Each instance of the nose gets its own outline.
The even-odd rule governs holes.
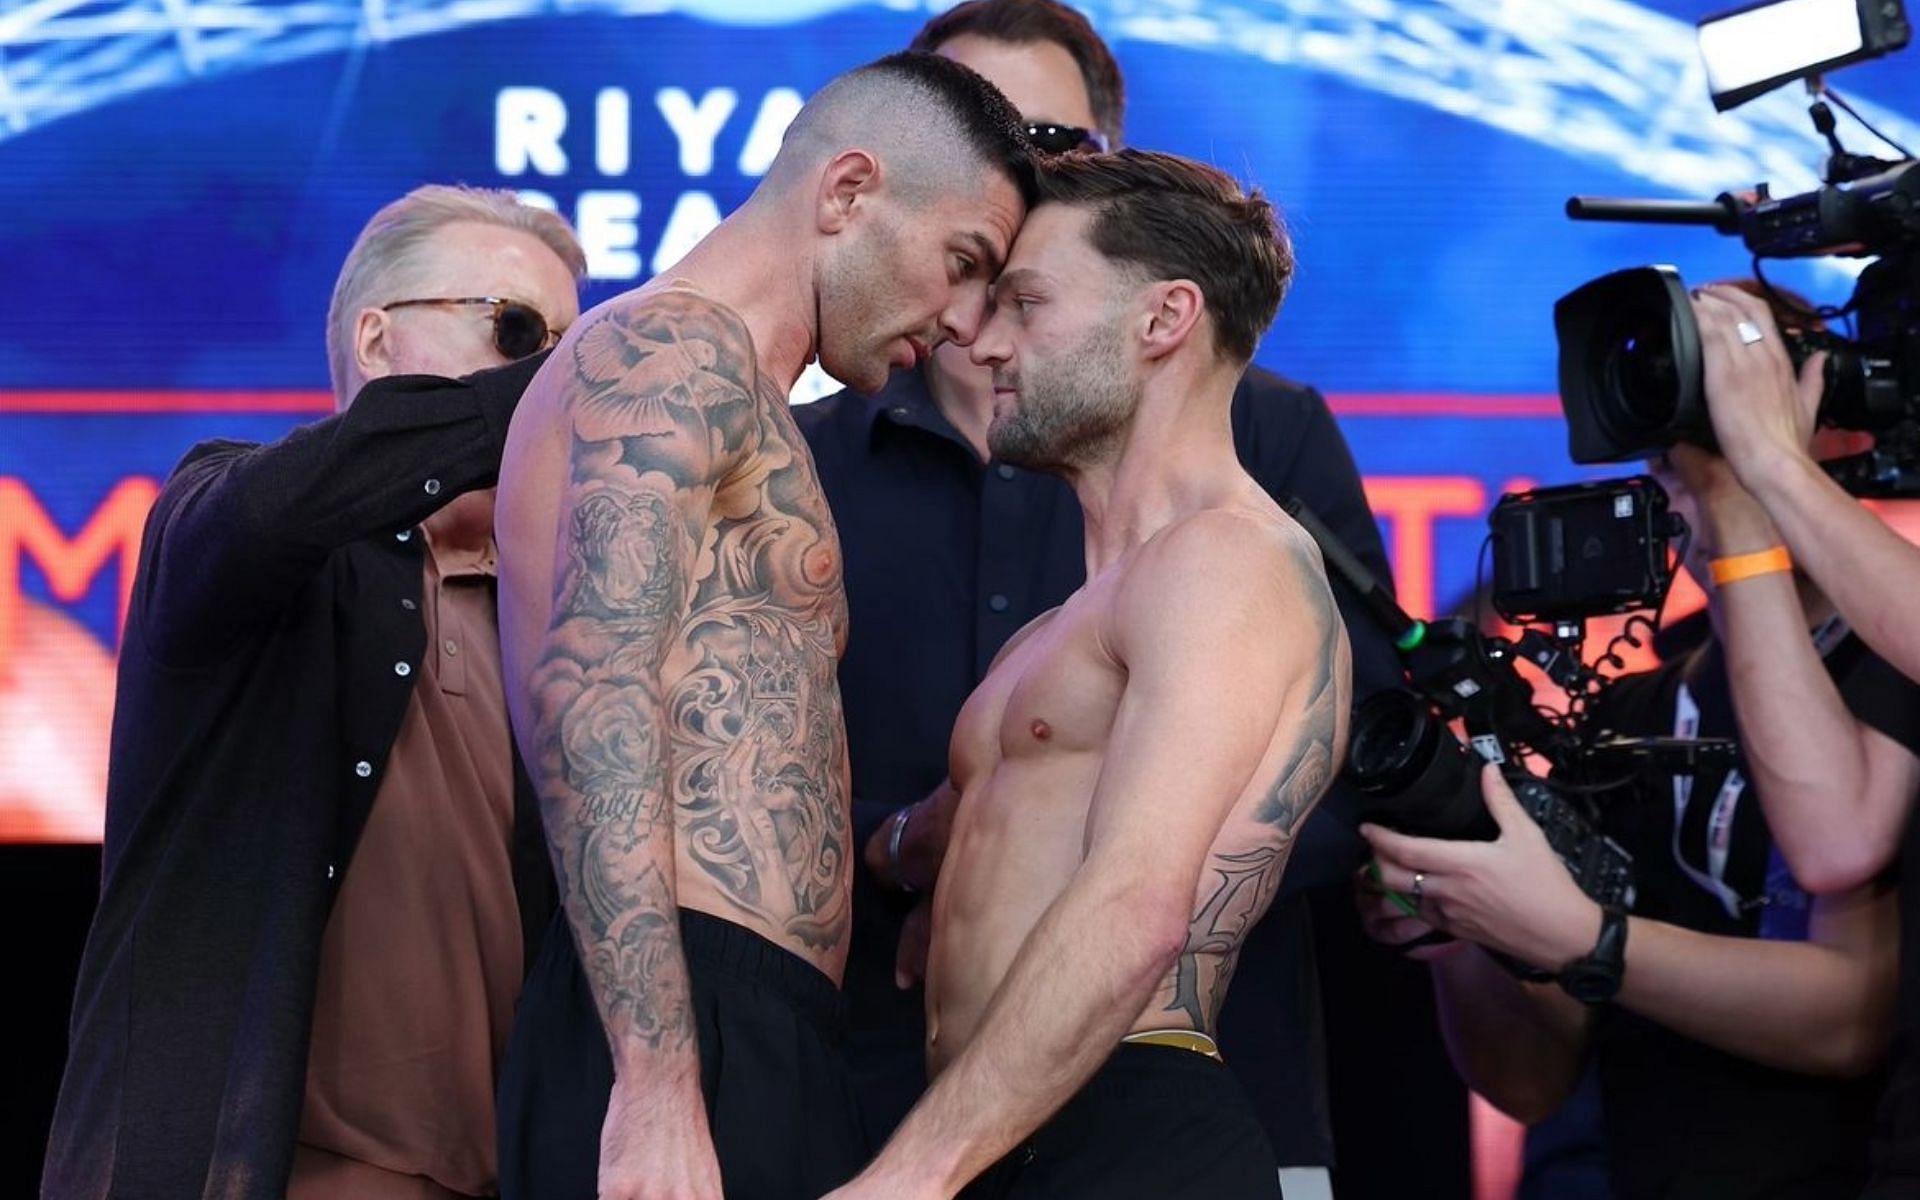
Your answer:
[[[974,364],[994,368],[1010,361],[1012,346],[1008,321],[998,310],[988,312],[977,336],[970,343],[969,357]]]
[[[988,316],[986,290],[984,283],[958,288],[947,307],[940,315],[940,327],[945,339],[961,346],[971,345],[980,331],[983,321]]]

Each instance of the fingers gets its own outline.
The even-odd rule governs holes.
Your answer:
[[[1471,860],[1474,846],[1470,843],[1413,837],[1369,823],[1361,825],[1359,832],[1368,842],[1384,868],[1389,864],[1402,870],[1401,881],[1406,882],[1414,871],[1434,872],[1454,869]],[[1395,887],[1391,881],[1387,881],[1387,887]]]
[[[1817,351],[1809,356],[1801,366],[1797,380],[1797,390],[1803,411],[1811,417],[1817,414],[1826,389],[1825,371],[1830,357],[1827,351]]]
[[[1483,767],[1481,777],[1483,798],[1503,837],[1535,827],[1497,765],[1490,763]]]

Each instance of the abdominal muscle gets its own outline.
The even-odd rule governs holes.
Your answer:
[[[933,929],[927,979],[928,1054],[930,1071],[937,1073],[970,1043],[1026,940],[1081,866],[1088,812],[1102,761],[1099,753],[1041,754],[1020,762],[1000,761],[971,787],[963,787],[951,841],[934,898]]]

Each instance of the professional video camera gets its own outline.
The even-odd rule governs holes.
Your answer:
[[[1698,37],[1716,109],[1726,110],[1787,82],[1807,79],[1815,128],[1830,144],[1824,186],[1803,194],[1775,199],[1763,183],[1750,196],[1724,193],[1711,203],[1573,197],[1566,208],[1574,219],[1705,225],[1742,239],[1759,266],[1767,258],[1843,256],[1872,258],[1845,307],[1808,312],[1781,331],[1796,367],[1817,350],[1828,351],[1820,422],[1877,435],[1874,450],[1828,464],[1829,471],[1852,493],[1863,496],[1920,496],[1920,162],[1895,143],[1901,162],[1850,154],[1841,145],[1828,101],[1854,112],[1821,78],[1827,70],[1905,47],[1911,31],[1899,0],[1838,0],[1852,19],[1834,23],[1835,0],[1768,0],[1701,20]],[[1582,463],[1634,460],[1682,442],[1714,446],[1703,390],[1702,348],[1686,288],[1672,266],[1617,271],[1574,290],[1555,305],[1561,401],[1569,424],[1571,458]],[[1822,323],[1846,318],[1856,323],[1852,337],[1825,331]]]
[[[1633,889],[1630,857],[1596,830],[1595,799],[1651,770],[1684,775],[1706,761],[1731,761],[1733,743],[1725,739],[1621,738],[1593,727],[1588,714],[1609,680],[1582,658],[1586,618],[1659,608],[1672,579],[1671,545],[1689,533],[1656,480],[1639,476],[1517,493],[1503,497],[1489,517],[1495,612],[1523,629],[1512,639],[1483,632],[1464,618],[1421,623],[1402,611],[1373,577],[1296,501],[1286,507],[1318,541],[1330,568],[1348,582],[1395,641],[1406,667],[1408,686],[1367,699],[1354,714],[1345,775],[1365,797],[1362,818],[1420,836],[1490,839],[1498,832],[1480,794],[1479,766],[1499,763],[1519,799],[1583,889],[1602,903],[1630,907]],[[1521,658],[1530,662],[1569,697],[1565,711],[1551,712],[1537,705],[1532,684],[1516,669]],[[1529,773],[1520,760],[1536,754],[1553,769],[1550,780]],[[1462,722],[1470,742],[1462,743],[1449,726]],[[1611,645],[1601,661],[1621,665]]]

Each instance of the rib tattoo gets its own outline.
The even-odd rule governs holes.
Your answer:
[[[1310,693],[1292,751],[1271,787],[1254,808],[1253,819],[1267,831],[1258,844],[1231,852],[1215,851],[1207,865],[1216,886],[1200,903],[1190,924],[1186,948],[1177,960],[1172,999],[1162,1011],[1183,1013],[1197,1030],[1213,1029],[1244,939],[1270,905],[1280,883],[1299,823],[1332,782],[1344,698],[1339,676],[1339,619],[1318,560],[1303,551],[1297,555],[1296,569],[1310,603],[1306,633],[1321,645]]]

